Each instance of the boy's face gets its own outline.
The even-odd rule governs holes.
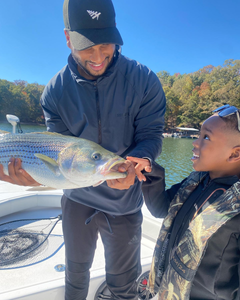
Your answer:
[[[229,157],[231,156],[233,148],[237,143],[235,134],[231,130],[226,127],[226,123],[218,116],[214,115],[206,120],[202,125],[200,135],[198,139],[193,142],[193,156],[191,159],[193,163],[193,168],[197,171],[208,171],[210,175],[211,179],[219,177],[234,175],[232,168],[233,165],[229,163]]]

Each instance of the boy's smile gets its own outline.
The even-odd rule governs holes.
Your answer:
[[[202,125],[200,135],[198,139],[193,142],[193,156],[191,159],[193,163],[193,168],[197,171],[208,171],[210,175],[211,179],[225,176],[236,175],[233,171],[233,167],[231,163],[229,163],[229,159],[232,155],[232,151],[235,145],[240,143],[237,143],[235,134],[233,134],[231,130],[227,128],[225,122],[218,116],[214,115],[206,120]]]

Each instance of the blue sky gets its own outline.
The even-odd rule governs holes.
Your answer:
[[[240,59],[240,21],[239,17],[240,7],[240,0],[219,1],[215,0],[149,0],[145,1],[135,0],[113,0],[115,8],[117,26],[122,36],[124,43],[122,50],[123,54],[146,65],[156,73],[163,70],[167,71],[172,75],[178,72],[182,74],[196,71],[205,66],[211,64],[215,66],[223,65],[224,61],[228,59]],[[63,0],[0,0],[0,78],[12,81],[20,79],[32,83],[46,84],[67,62],[67,58],[70,52],[66,45],[65,38],[63,31],[64,26],[62,14]]]

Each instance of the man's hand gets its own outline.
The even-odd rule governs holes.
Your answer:
[[[0,180],[8,182],[14,184],[24,186],[38,186],[42,185],[40,184],[33,179],[26,171],[22,169],[21,164],[21,159],[17,158],[11,158],[9,164],[8,163],[8,168],[9,176],[4,174],[3,169],[3,167],[0,163]]]
[[[125,178],[121,178],[112,180],[108,180],[106,181],[108,186],[112,188],[121,190],[128,189],[134,184],[136,175],[135,173],[135,169],[133,163],[129,161],[125,161],[124,163],[119,165],[118,167],[118,171],[121,172],[127,172],[127,177]]]
[[[133,162],[135,166],[135,171],[137,176],[140,182],[141,181],[146,181],[146,177],[143,175],[141,171],[144,170],[147,172],[151,172],[152,171],[150,162],[149,160],[144,158],[139,158],[127,156],[127,160]]]

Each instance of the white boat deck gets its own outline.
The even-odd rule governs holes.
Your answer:
[[[56,272],[55,266],[64,264],[64,243],[63,246],[52,256],[38,263],[30,265],[25,267],[8,269],[4,270],[0,268],[0,300],[10,299],[41,300],[64,300],[64,272]],[[53,190],[47,191],[43,189],[39,192],[33,188],[16,186],[0,181],[0,224],[13,220],[37,218],[38,219],[42,218],[55,217],[61,214],[60,200],[62,194],[62,190]],[[153,218],[144,205],[143,210],[144,219],[142,239],[141,258],[143,273],[149,270],[156,239],[159,231],[162,220]],[[91,278],[88,297],[87,300],[93,300],[97,289],[105,279],[104,258],[104,253],[103,246],[99,237],[96,253],[91,270]],[[59,221],[51,234],[57,236],[63,240],[61,225],[61,221]]]

